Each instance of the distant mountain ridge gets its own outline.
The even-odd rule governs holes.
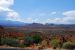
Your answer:
[[[25,26],[27,23],[20,22],[16,21],[4,20],[0,20],[0,25],[5,26]]]
[[[71,27],[75,27],[75,24],[56,24],[48,23],[44,24],[38,23],[27,23],[16,21],[4,20],[0,20],[0,25],[5,26],[18,26],[31,27],[37,27],[35,28],[40,27],[65,27],[66,28]]]
[[[23,27],[34,28],[75,28],[75,24],[48,24],[50,23],[46,24],[34,23],[30,23],[32,24],[29,24]]]

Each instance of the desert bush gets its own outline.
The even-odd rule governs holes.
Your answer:
[[[43,40],[41,43],[41,48],[46,48],[48,45],[47,40]]]
[[[42,39],[39,35],[35,35],[31,38],[33,38],[33,42],[37,44],[41,42],[42,40]]]
[[[25,43],[24,41],[25,46],[31,46],[29,45],[33,44],[33,38],[31,37],[25,37],[24,39]]]
[[[67,49],[74,49],[75,48],[75,44],[74,44],[71,42],[67,42],[63,43],[63,44],[62,48]]]
[[[26,46],[23,44],[18,44],[18,47],[23,48]]]
[[[54,49],[55,49],[59,46],[59,42],[60,43],[58,39],[53,39],[52,41],[51,39],[51,44]]]
[[[24,44],[27,46],[33,45],[34,43],[37,44],[41,42],[41,37],[37,35],[36,35],[29,37],[29,36],[24,38],[24,42],[25,40]]]
[[[19,43],[15,40],[17,39],[9,38],[1,38],[1,44],[3,45],[7,45],[15,47],[17,47]]]

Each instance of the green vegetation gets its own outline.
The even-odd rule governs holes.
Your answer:
[[[51,42],[52,47],[55,49],[59,46],[59,42],[60,43],[58,39],[52,39]]]
[[[74,44],[71,42],[67,42],[63,43],[63,44],[62,48],[67,49],[74,49],[75,48],[75,44]]]
[[[27,46],[31,46],[29,45],[33,44],[33,38],[31,37],[25,37],[24,40],[25,42],[23,43]]]
[[[37,44],[41,42],[42,40],[42,38],[38,35],[34,35],[33,37],[32,35],[33,41],[33,42]]]
[[[24,44],[27,46],[33,45],[34,43],[37,44],[41,42],[42,40],[40,36],[39,35],[35,35],[30,37],[29,36],[24,38],[24,42],[25,40]]]
[[[60,31],[59,29],[58,31],[50,31],[48,30],[48,31],[46,30],[46,31],[44,30],[44,31],[30,31],[30,30],[25,30],[25,31],[24,30],[22,31],[20,30],[19,32],[17,29],[15,31],[13,31],[14,29],[11,30],[10,29],[6,30],[4,28],[0,28],[0,45],[14,46],[13,47],[21,47],[22,49],[23,47],[32,47],[35,46],[35,45],[38,46],[39,49],[47,48],[50,47],[56,49],[56,48],[73,49],[75,48],[75,45],[74,42],[75,42],[75,35],[72,35],[71,33],[75,33],[75,32],[70,31],[70,34],[69,31],[66,31],[66,32],[65,31]],[[9,31],[10,30],[10,31]],[[63,33],[63,34],[62,34]]]
[[[1,38],[1,45],[7,45],[17,47],[19,43],[15,40],[17,39],[11,38]]]

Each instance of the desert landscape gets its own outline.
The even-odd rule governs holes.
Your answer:
[[[0,50],[75,50],[75,0],[0,0]]]
[[[75,49],[75,25],[54,25],[56,24],[52,25],[53,24],[45,25],[37,23],[31,23],[33,24],[29,24],[25,26],[19,26],[21,27],[14,26],[10,27],[12,26],[4,26],[6,27],[0,26],[0,41],[1,49],[3,45],[4,46],[8,48],[20,48],[29,49],[27,48],[34,49],[38,49],[38,50],[42,49],[47,50],[52,49],[50,48],[55,49],[60,49],[58,50],[63,49]],[[47,49],[48,47],[49,49]]]

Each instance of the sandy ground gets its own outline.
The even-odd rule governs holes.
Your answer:
[[[0,48],[9,48],[13,49],[11,48],[15,49],[13,48],[19,49],[30,50],[38,50],[38,48],[36,47],[34,48],[30,47],[20,48],[16,47],[12,47],[4,45],[5,46],[0,46]],[[66,49],[57,49],[48,48],[44,49],[40,49],[43,50],[68,50]],[[75,50],[75,49],[74,48],[74,50]]]
[[[49,48],[45,49],[42,50],[69,50],[67,49],[56,49]],[[75,50],[74,48],[73,50]],[[72,49],[71,48],[71,50],[72,50]]]

